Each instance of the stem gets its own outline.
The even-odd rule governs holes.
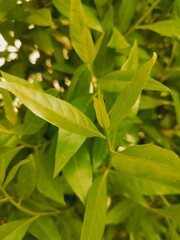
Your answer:
[[[111,154],[113,151],[113,150],[110,139],[109,134],[109,133],[108,129],[105,129],[105,132],[106,140],[109,152],[109,157],[107,161],[107,168],[110,168],[111,164]]]
[[[159,3],[161,0],[156,0],[156,1],[152,3],[151,7],[141,16],[129,30],[125,35],[127,36],[128,35],[134,31],[137,27],[137,26],[141,24],[142,21],[143,23],[143,21],[149,14]]]
[[[170,205],[170,204],[164,196],[162,196],[164,195],[160,196],[162,200],[166,207],[169,207]]]
[[[56,215],[60,212],[58,211],[41,212],[36,212],[24,207],[19,203],[14,200],[6,191],[6,190],[1,187],[0,186],[0,190],[2,193],[7,199],[7,201],[8,201],[14,206],[21,211],[29,215],[34,216],[43,216]]]

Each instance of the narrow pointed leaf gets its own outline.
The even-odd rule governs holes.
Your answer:
[[[36,217],[24,219],[14,221],[10,222],[7,223],[0,226],[0,239],[3,240],[19,240],[23,239],[24,236],[28,229],[34,220],[35,221],[37,219],[37,215]]]
[[[0,149],[0,174],[1,172],[0,177],[0,183],[3,183],[5,175],[6,170],[13,158],[22,148],[22,146],[18,147],[13,147],[1,146]]]
[[[110,125],[110,122],[109,117],[107,113],[105,104],[103,98],[100,88],[98,88],[98,98],[95,97],[94,100],[94,106],[96,114],[97,119],[101,127],[105,129],[108,129]]]
[[[81,236],[80,240],[93,240],[91,239],[101,240],[103,235],[105,225],[106,217],[107,194],[106,186],[106,182],[107,172],[105,172],[104,175],[96,178],[89,192],[88,196],[87,203],[82,230]]]
[[[16,164],[9,172],[7,176],[3,185],[4,188],[6,188],[6,187],[13,179],[16,175],[16,174],[21,166],[28,163],[30,160],[28,159],[24,159],[26,160],[23,160]]]
[[[83,8],[82,4],[80,0],[72,0],[71,2],[70,15],[70,34],[73,47],[83,62],[88,63],[92,63],[94,59],[95,55],[95,49],[91,34],[89,29],[87,26],[87,22]]]
[[[135,103],[141,92],[144,87],[145,83],[146,82],[148,78],[152,68],[156,60],[157,56],[154,52],[153,57],[146,63],[143,65],[137,73],[128,84],[116,101],[111,110],[110,115],[111,126],[110,127],[111,130],[117,127],[122,121],[129,113],[130,110]]]
[[[127,42],[125,38],[115,26],[113,29],[113,32],[109,42],[107,46],[118,50],[122,49],[127,48],[129,47],[129,43]]]
[[[30,84],[29,87],[12,82],[1,82],[0,87],[8,90],[18,97],[26,107],[28,107],[33,113],[49,122],[58,127],[61,127],[71,132],[79,134],[86,136],[95,136],[104,137],[97,129],[88,117],[87,117],[81,112],[66,101],[59,99],[41,91],[35,88],[31,88]]]
[[[131,70],[137,70],[139,65],[138,52],[137,42],[135,41],[131,50],[129,56],[126,61],[121,68],[121,70],[125,71],[128,70],[126,71]]]
[[[147,29],[155,32],[161,35],[169,37],[175,37],[176,35],[180,35],[180,20],[178,19],[172,19],[174,20],[169,20],[159,21],[155,23],[146,25],[139,26],[138,29]]]

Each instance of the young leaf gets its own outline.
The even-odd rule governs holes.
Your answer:
[[[12,221],[7,223],[0,226],[0,239],[3,240],[22,240],[27,231],[30,226],[38,217],[39,216],[34,216],[36,217],[29,218],[18,220]]]
[[[130,46],[128,42],[127,42],[125,38],[115,26],[113,29],[113,30],[112,34],[107,46],[115,49],[118,50],[122,49],[127,48]]]
[[[83,203],[85,203],[90,186],[91,188],[92,180],[92,170],[90,158],[88,151],[85,147],[83,148],[81,148],[71,159],[65,167],[63,172],[65,176],[67,181],[77,195]]]
[[[131,49],[129,56],[126,61],[121,68],[121,70],[125,71],[132,70],[137,70],[139,65],[138,51],[137,42],[135,41],[132,48]]]
[[[86,139],[84,136],[76,134],[74,134],[62,129],[63,128],[59,128],[57,145],[56,150],[55,162],[54,171],[54,177],[58,175],[59,173],[64,167],[68,162],[70,159],[77,151]]]
[[[80,134],[86,136],[95,136],[104,137],[98,130],[90,120],[90,119],[77,109],[67,102],[63,100],[59,99],[41,91],[35,88],[31,88],[31,86],[29,83],[29,87],[12,82],[1,82],[0,87],[8,90],[18,97],[22,101],[24,105],[28,107],[33,113],[49,122],[58,127],[61,127],[73,133]]]
[[[31,225],[29,230],[28,231],[35,237],[39,240],[61,240],[62,238],[59,232],[55,221],[50,217],[44,217],[37,220]]]
[[[136,28],[141,29],[147,29],[155,32],[161,35],[169,37],[175,37],[176,35],[180,35],[180,20],[178,19],[174,19],[176,20],[169,20],[159,21],[155,23],[146,25],[139,26]]]
[[[157,56],[154,52],[153,57],[146,63],[143,65],[137,73],[128,84],[127,86],[120,95],[117,99],[110,112],[110,118],[111,124],[110,129],[112,130],[118,126],[127,115],[139,96],[148,78],[152,68],[156,60]]]
[[[91,34],[89,28],[87,27],[87,23],[83,7],[80,0],[72,0],[71,2],[70,15],[70,34],[73,47],[83,62],[92,64],[93,61],[95,56],[95,49]]]
[[[175,186],[178,186],[180,179],[179,173],[180,169],[179,165],[180,161],[177,155],[171,151],[153,145],[147,144],[148,145],[134,146],[130,147],[125,150],[121,153],[115,153],[117,152],[112,153],[112,165],[121,172],[127,174],[141,178],[149,179],[155,181]]]
[[[105,129],[108,129],[110,125],[110,122],[109,117],[107,113],[105,104],[103,98],[102,92],[101,91],[99,86],[98,88],[98,98],[94,97],[94,106],[96,114],[97,119],[101,127]]]
[[[108,172],[105,172],[104,175],[97,177],[94,182],[89,192],[87,202],[83,225],[82,227],[81,240],[93,240],[91,239],[101,240],[103,235],[105,225],[107,201],[106,179]]]

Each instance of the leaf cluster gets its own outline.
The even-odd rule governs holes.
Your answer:
[[[180,71],[180,5],[179,0],[170,1],[154,0],[139,1],[135,0],[93,0],[43,0],[0,0],[0,63],[1,67],[0,96],[0,240],[13,240],[108,240],[125,239],[144,240],[179,239],[180,235],[180,161],[179,157],[180,131],[180,87],[179,83]]]

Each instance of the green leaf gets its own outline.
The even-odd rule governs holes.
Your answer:
[[[136,4],[135,5],[135,0],[131,0],[127,1],[126,0],[122,0],[120,6],[118,10],[118,27],[121,31],[123,34],[128,29],[134,16],[135,12]]]
[[[99,123],[102,128],[107,129],[109,128],[110,124],[110,122],[109,117],[107,113],[105,104],[103,98],[102,93],[100,89],[100,87],[98,87],[98,98],[94,97],[94,107],[96,112],[96,116]]]
[[[49,31],[47,30],[37,29],[39,30],[35,30],[31,33],[32,35],[32,37],[35,43],[40,48],[38,49],[42,49],[47,55],[52,55],[53,51],[54,53],[54,48],[52,42],[51,36]]]
[[[137,42],[135,41],[132,48],[131,49],[129,56],[126,61],[121,68],[121,70],[125,71],[132,70],[137,70],[139,66],[138,50]]]
[[[82,4],[82,6],[84,13],[86,21],[86,23],[88,27],[97,31],[102,32],[102,27],[95,13],[94,9],[89,6],[85,5]],[[58,10],[61,13],[65,16],[69,18],[70,14],[70,0],[53,0],[53,3],[54,5]]]
[[[17,114],[14,109],[13,105],[13,101],[11,97],[10,93],[3,89],[2,88],[1,93],[3,96],[3,105],[5,112],[6,117],[9,122],[13,125],[16,125],[17,119]]]
[[[101,88],[102,89],[109,92],[121,92],[126,87],[128,83],[131,79],[137,72],[133,70],[127,70],[129,71],[121,70],[117,70],[112,72],[111,72],[99,79],[98,78],[98,82]],[[169,88],[156,80],[155,80],[150,77],[148,77],[143,89],[145,90],[164,91],[171,91]]]
[[[22,160],[13,167],[9,172],[7,176],[3,185],[3,186],[5,189],[7,185],[13,180],[16,175],[16,174],[22,165],[23,166],[25,164],[27,164],[30,160],[28,159],[24,159],[26,160]]]
[[[83,51],[84,55],[84,56],[80,58],[86,63],[88,63],[92,64],[96,55],[95,47],[94,44],[91,34],[90,30],[86,27],[85,26],[82,30],[81,41],[81,54]],[[80,54],[80,52],[76,52],[79,54]]]
[[[107,157],[109,152],[108,149],[107,143],[106,141],[99,138],[96,138],[93,143],[92,152],[92,160],[93,168],[95,169],[99,167],[105,160]]]
[[[90,28],[99,32],[103,32],[103,30],[101,25],[96,15],[95,15],[96,13],[93,8],[90,8],[92,7],[86,5],[82,5],[83,7],[84,13],[86,18],[87,26]]]
[[[80,0],[73,0],[71,1],[70,18],[70,35],[73,47],[83,62],[88,63],[92,63],[95,57],[95,49],[91,34],[89,28],[87,27],[85,14],[83,10],[83,7]]]
[[[38,189],[40,193],[49,198],[52,199],[57,202],[64,205],[64,201],[63,190],[61,184],[61,180],[59,176],[58,176],[55,178],[53,178],[53,163],[49,157],[44,154],[39,154],[36,156],[37,164],[37,171],[38,175],[37,182],[37,189]]]
[[[18,173],[17,184],[18,182],[18,196],[22,199],[27,199],[33,192],[35,188],[36,182],[36,165],[35,160],[33,155],[29,155],[28,158],[29,162],[25,164],[22,165]]]
[[[155,108],[159,106],[166,105],[171,105],[173,104],[169,101],[164,100],[159,98],[156,98],[144,95],[141,95],[141,99],[139,108],[140,110],[147,109]]]
[[[129,174],[136,177],[148,179],[162,183],[175,186],[176,188],[179,184],[180,180],[179,170],[180,172],[180,160],[176,154],[169,150],[165,149],[149,144],[144,144],[146,145],[134,146],[130,147],[120,153],[114,152],[112,154],[112,165],[121,172],[125,174]]]
[[[172,90],[171,92],[175,108],[176,113],[176,117],[178,125],[180,126],[180,95],[176,90]]]
[[[25,116],[24,122],[20,125],[17,126],[16,131],[19,137],[22,137],[26,135],[32,135],[38,132],[46,123],[43,119],[40,118],[36,115],[29,111],[28,110]]]
[[[155,195],[174,194],[179,194],[180,190],[179,186],[175,186],[167,183],[160,182],[155,179],[151,179],[143,177],[135,176],[117,171],[116,170],[110,172],[109,176],[111,184],[111,187],[117,192],[122,195],[130,197],[135,199],[135,195],[141,195],[150,196]]]
[[[67,97],[68,101],[72,101],[73,98],[77,98],[88,93],[89,93],[89,88],[91,79],[90,72],[89,72],[87,64],[84,64],[79,67],[79,69],[78,67],[74,73],[73,77],[71,81],[71,84],[68,89],[67,93]],[[85,82],[84,80],[85,78]]]
[[[0,226],[0,239],[3,240],[19,240],[23,239],[23,238],[31,224],[38,218],[38,216],[34,216],[36,217],[12,221],[7,223]]]
[[[52,26],[53,24],[51,16],[51,10],[47,8],[40,8],[42,9],[34,10],[33,11],[27,18],[28,23],[40,26]]]
[[[80,240],[93,240],[91,239],[101,240],[103,235],[105,224],[106,215],[107,199],[106,181],[107,173],[109,172],[105,172],[104,175],[97,177],[94,182],[89,192],[88,196],[86,209],[83,223],[81,236]]]
[[[155,32],[161,35],[169,37],[175,37],[176,35],[180,35],[180,20],[178,19],[174,20],[169,20],[159,21],[155,23],[146,25],[139,26],[136,28],[141,29],[147,29]]]
[[[18,97],[26,107],[28,107],[33,113],[49,122],[58,127],[61,127],[68,131],[90,137],[95,136],[104,137],[98,130],[90,120],[90,119],[77,109],[67,102],[63,100],[59,99],[41,91],[35,88],[32,88],[29,83],[29,87],[12,82],[1,82],[0,87],[8,90]]]
[[[146,200],[142,194],[143,190],[139,192],[139,188],[137,186],[137,190],[135,187],[139,184],[136,184],[136,179],[138,179],[134,177],[134,178],[130,175],[126,173],[124,173],[124,174],[117,170],[112,170],[109,172],[108,179],[108,184],[111,191],[116,195],[120,195],[120,197],[124,196],[126,198],[130,199],[144,207],[148,207],[147,201]],[[143,182],[144,178],[143,178],[141,182]],[[135,180],[135,184],[132,183],[134,183],[133,180]],[[140,187],[143,187],[143,185],[140,185]],[[147,187],[146,183],[144,186]]]
[[[69,17],[70,7],[70,0],[52,0],[52,1],[54,5],[60,13],[61,13],[67,17]]]
[[[0,133],[3,134],[10,134],[10,135],[15,133],[13,129],[9,129],[4,126],[1,124],[0,125]]]
[[[77,195],[84,204],[86,201],[87,195],[90,188],[92,184],[92,170],[90,158],[88,151],[88,149],[84,146],[74,155],[65,167],[63,172],[65,176],[67,181]]]
[[[129,113],[130,110],[135,103],[141,92],[149,76],[151,70],[155,62],[157,57],[155,53],[154,53],[153,57],[146,63],[143,65],[137,73],[128,84],[127,86],[117,99],[111,110],[110,115],[111,126],[110,127],[111,130],[117,127],[122,121]]]
[[[8,2],[5,0],[1,0],[0,3],[0,21],[3,21],[3,19],[11,9],[12,9],[16,6],[16,2],[18,1],[14,0],[9,0]]]
[[[131,212],[132,208],[134,204],[131,200],[127,199],[123,199],[123,200],[119,202],[108,211],[106,219],[106,223],[109,224],[118,224],[123,222],[127,219]]]
[[[29,232],[39,240],[60,240],[62,239],[57,227],[56,222],[50,217],[41,217],[41,218],[35,221],[30,227]]]
[[[127,42],[125,38],[115,26],[113,29],[113,30],[112,34],[107,46],[118,50],[122,49],[127,48],[130,46],[128,42]]]
[[[56,150],[55,164],[54,171],[54,176],[57,176],[59,173],[64,167],[68,162],[70,159],[77,151],[86,139],[84,136],[76,134],[73,134],[67,131],[60,128],[59,128],[57,145]]]

